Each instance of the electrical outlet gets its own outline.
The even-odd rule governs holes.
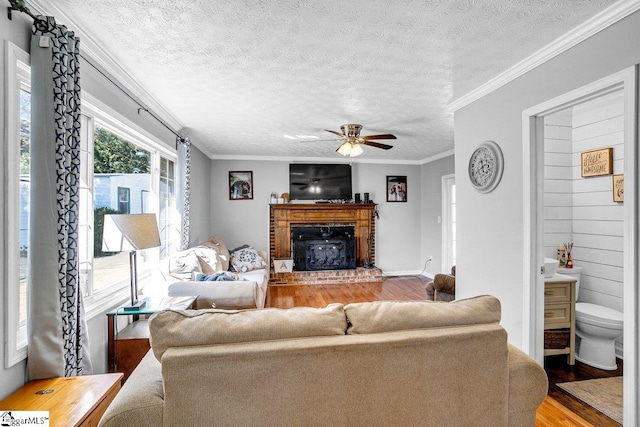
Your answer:
[[[429,261],[427,262],[433,261],[433,257],[434,256],[430,255],[427,261]]]

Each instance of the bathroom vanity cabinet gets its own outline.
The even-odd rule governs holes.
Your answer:
[[[545,278],[544,305],[545,356],[563,354],[567,354],[567,362],[570,366],[575,364],[575,291],[576,279],[572,277],[564,275],[557,274],[550,278]],[[558,337],[566,337],[566,345],[553,345],[554,339]]]

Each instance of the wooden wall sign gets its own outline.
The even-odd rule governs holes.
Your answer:
[[[581,173],[582,177],[588,177],[605,175],[609,175],[613,174],[613,148],[609,147],[585,152],[581,152]]]
[[[613,202],[624,202],[624,176],[622,173],[617,175],[613,175]]]

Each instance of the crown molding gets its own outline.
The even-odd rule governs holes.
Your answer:
[[[171,128],[178,133],[184,128],[183,124],[177,119],[156,99],[151,94],[148,90],[135,79],[112,58],[110,54],[103,49],[85,30],[74,21],[52,0],[26,0],[33,11],[43,15],[55,16],[57,21],[62,23],[75,33],[81,40],[81,50],[82,54],[88,56],[94,63],[115,80],[142,104],[156,115]]]
[[[612,25],[640,9],[640,0],[620,0],[602,11],[554,41],[550,43],[515,65],[479,87],[448,104],[451,111],[455,111],[485,96],[571,48],[604,29]]]
[[[387,164],[410,165],[421,165],[423,161],[407,160],[383,159],[349,158],[342,157],[293,157],[271,156],[234,155],[212,155],[208,157],[213,160],[231,160],[254,161],[267,161],[290,162],[316,162],[320,163],[324,162],[339,163],[344,163],[377,164]]]
[[[419,164],[427,164],[447,157],[455,155],[455,149],[452,149],[436,155],[421,160]]]

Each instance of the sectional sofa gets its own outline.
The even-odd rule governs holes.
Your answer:
[[[161,264],[160,268],[165,280],[168,284],[167,291],[169,296],[199,296],[194,308],[263,308],[266,300],[270,271],[267,254],[246,245],[230,250],[219,236],[214,236],[208,240],[165,259]]]

